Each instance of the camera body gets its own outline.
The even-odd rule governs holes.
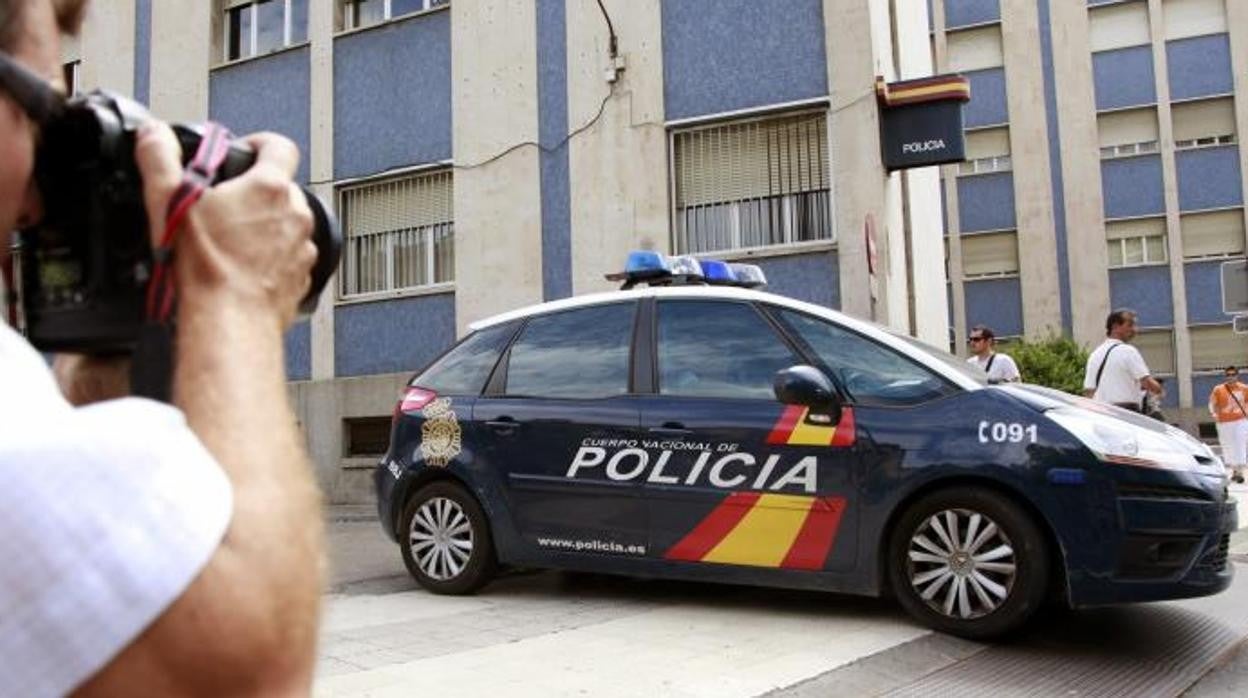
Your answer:
[[[70,99],[61,114],[45,125],[36,157],[35,178],[43,201],[44,217],[38,224],[19,231],[17,280],[26,334],[31,344],[44,351],[70,351],[95,354],[131,353],[144,324],[144,299],[154,264],[141,178],[133,155],[138,131],[150,117],[146,109],[134,101],[100,90]],[[300,313],[311,314],[324,287],[337,268],[343,242],[336,220],[314,194],[303,189],[314,218],[313,240],[318,250],[310,291],[300,304]],[[212,184],[237,176],[254,164],[254,152],[244,143],[234,141]],[[203,130],[193,125],[173,125],[186,162],[195,155]]]

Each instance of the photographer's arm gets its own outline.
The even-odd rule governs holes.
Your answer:
[[[320,499],[286,394],[281,337],[308,286],[309,270],[317,254],[309,238],[311,218],[303,197],[290,182],[299,155],[287,140],[266,136],[251,139],[258,160],[250,171],[209,191],[192,210],[175,248],[180,308],[173,398],[195,433],[227,473],[234,491],[234,513],[228,530],[214,556],[186,591],[151,627],[83,688],[84,693],[226,695],[308,693],[313,666],[323,561]],[[142,136],[137,152],[145,183],[148,210],[160,218],[180,175],[176,143],[166,127]]]

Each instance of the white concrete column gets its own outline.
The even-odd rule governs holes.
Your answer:
[[[151,4],[151,77],[150,104],[153,112],[166,121],[195,122],[207,120],[209,108],[209,71],[212,55],[214,26],[220,26],[219,12],[215,11],[216,3],[199,0],[154,0]]]
[[[963,269],[957,186],[958,164],[942,166],[942,177],[945,181],[944,210],[946,230],[948,234],[948,263],[947,270],[953,316],[950,320],[954,335],[953,350],[960,356],[967,356],[967,346],[961,339],[967,335],[965,288],[963,282]],[[945,27],[944,2],[933,2],[932,7],[932,37],[936,71],[941,74],[948,71],[947,33]]]
[[[1020,259],[1020,273],[1024,333],[1030,337],[1041,337],[1062,331],[1058,273],[1055,253],[1057,249],[1043,70],[1039,37],[1039,12],[1035,0],[1001,0],[1002,33],[1015,197],[1016,228]],[[1028,254],[1046,254],[1046,260],[1028,260]]]
[[[81,59],[79,78],[83,92],[100,87],[129,96],[134,93],[136,11],[134,1],[103,3],[89,3],[81,34],[78,38],[67,37],[63,47],[63,62]]]
[[[942,235],[942,218],[944,214],[941,197],[940,167],[929,167],[909,170],[904,173],[909,244],[911,298],[914,336],[938,348],[947,349],[950,322],[948,305],[946,301],[947,283]],[[893,20],[897,39],[896,51],[901,80],[931,76],[934,70],[928,30],[929,23],[926,0],[896,0]]]
[[[336,15],[336,3],[314,2],[309,5],[308,32],[310,43],[310,133],[309,152],[303,155],[309,159],[309,170],[313,191],[327,204],[336,208],[333,184],[333,151],[334,147],[333,124],[333,39]],[[327,285],[311,321],[310,343],[312,380],[325,380],[334,378],[335,345],[334,340],[334,310],[337,282],[336,276]]]
[[[629,251],[643,247],[669,252],[670,246],[669,168],[664,113],[660,0],[606,0],[605,4],[614,24],[621,56],[627,66],[613,87],[604,76],[609,65],[608,30],[597,3],[570,0],[566,3],[568,128],[573,131],[592,121],[604,99],[608,100],[598,121],[569,142],[569,176],[571,235],[572,290],[574,294],[611,290],[619,285],[605,280],[602,274],[619,270]]]
[[[536,4],[503,0],[452,2],[452,77],[454,174],[456,322],[461,335],[469,322],[542,300],[542,246],[539,152],[535,146],[523,146],[501,155],[518,144],[538,141],[538,102],[536,52]]]
[[[1050,2],[1053,61],[1062,158],[1067,250],[1058,254],[1066,254],[1069,270],[1072,316],[1072,334],[1075,341],[1084,346],[1095,346],[1104,339],[1104,320],[1110,309],[1107,250],[1099,152],[1099,137],[1092,70],[1087,9],[1084,5],[1064,2]]]
[[[887,252],[886,188],[888,180],[881,163],[879,113],[875,101],[875,76],[891,74],[891,56],[879,56],[871,34],[876,31],[870,6],[882,6],[869,0],[823,0],[826,50],[830,98],[829,139],[832,156],[833,191],[838,252],[841,310],[856,317],[888,321]],[[865,229],[869,218],[874,219],[880,260],[878,300],[872,301],[868,269]],[[845,27],[871,28],[871,31],[846,31]]]
[[[1190,336],[1186,307],[1186,286],[1179,203],[1177,170],[1171,108],[1162,0],[1148,0],[1157,100],[1163,176],[1169,267],[1172,292],[1174,353],[1181,408],[1192,407],[1191,365],[1192,361]]]

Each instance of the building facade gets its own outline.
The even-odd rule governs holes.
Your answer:
[[[1248,5],[1232,0],[892,0],[543,0],[95,0],[82,37],[65,48],[67,71],[82,89],[104,87],[134,95],[167,120],[218,120],[238,132],[273,129],[294,139],[305,156],[297,177],[335,207],[346,235],[343,264],[315,315],[290,330],[285,347],[291,393],[323,483],[333,501],[369,501],[370,477],[401,385],[479,318],[528,304],[612,288],[603,278],[637,247],[751,260],[765,268],[773,291],[868,317],[960,352],[968,326],[987,322],[1001,335],[1037,337],[1061,331],[1094,345],[1109,307],[1128,304],[1141,312],[1145,355],[1169,379],[1171,405],[1195,428],[1215,367],[1244,358],[1219,305],[1219,262],[1244,255],[1244,158],[1235,137],[1248,123],[1248,105],[1233,98],[1248,78]],[[964,72],[973,94],[966,108],[968,163],[889,174],[881,165],[875,81],[923,77],[934,72]]]
[[[1130,307],[1139,312],[1142,331],[1136,340],[1154,373],[1166,379],[1166,409],[1192,431],[1212,432],[1204,406],[1225,365],[1248,362],[1245,341],[1231,332],[1231,317],[1221,312],[1220,265],[1243,257],[1245,248],[1245,183],[1248,155],[1237,142],[1248,120],[1248,2],[1222,0],[932,0],[932,50],[938,70],[961,72],[971,80],[973,98],[966,110],[967,162],[943,168],[951,310],[957,338],[972,324],[987,323],[1005,335],[1039,336],[1059,330],[1092,347],[1104,337],[1104,319],[1111,308]]]

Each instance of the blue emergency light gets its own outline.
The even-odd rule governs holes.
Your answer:
[[[605,275],[608,280],[623,281],[623,289],[628,289],[640,283],[652,285],[679,285],[706,284],[758,288],[766,285],[766,278],[762,270],[756,265],[723,262],[719,260],[700,260],[690,255],[668,256],[654,251],[641,250],[629,252],[624,271]]]

